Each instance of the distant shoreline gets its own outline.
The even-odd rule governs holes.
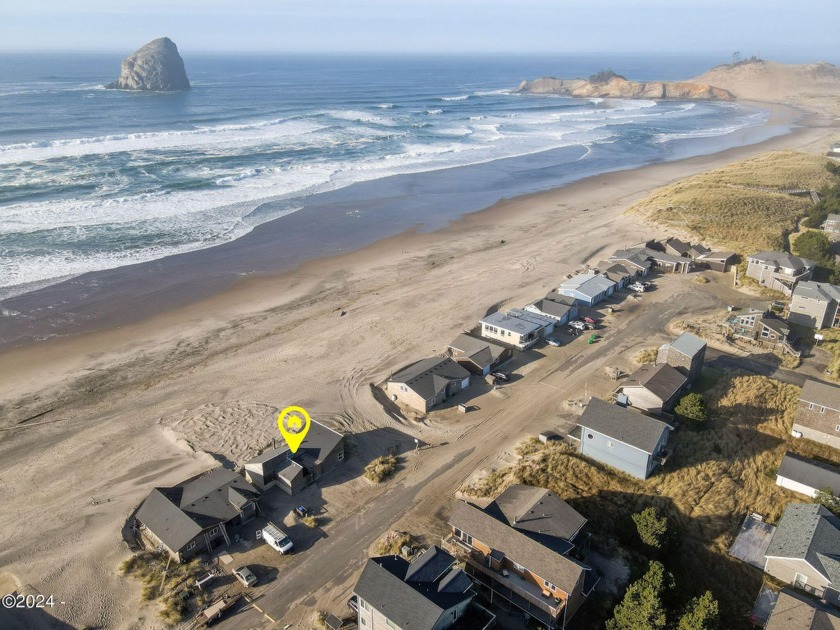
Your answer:
[[[0,305],[8,313],[25,313],[24,317],[0,317],[0,350],[82,333],[89,333],[125,326],[209,299],[234,289],[248,276],[267,278],[297,270],[321,260],[365,248],[383,240],[398,239],[415,230],[408,208],[417,201],[409,192],[425,180],[424,231],[440,229],[453,220],[446,214],[436,219],[432,212],[435,203],[461,208],[460,215],[448,229],[456,229],[457,224],[470,216],[494,211],[497,206],[515,202],[523,197],[497,203],[495,193],[450,195],[435,201],[434,188],[444,178],[463,177],[471,167],[453,167],[359,183],[334,192],[317,195],[308,208],[257,226],[252,232],[229,243],[149,262],[90,273],[19,296],[5,300]],[[736,140],[739,133],[746,143],[773,127],[789,128],[809,114],[786,106],[744,101],[743,105],[769,111],[770,115],[765,125],[734,132],[737,137],[721,136],[709,138],[710,143]],[[278,252],[275,241],[289,230],[308,236],[306,242],[312,242],[315,233],[333,234],[334,245],[324,245],[311,255],[297,240]],[[793,142],[799,130],[794,128],[784,135],[751,144],[691,158],[686,161],[712,159],[745,149],[757,151],[766,143]],[[376,219],[376,208],[363,205],[378,202],[387,198],[391,204],[405,204],[408,222],[398,214],[382,214],[382,220]],[[347,217],[361,208],[364,229],[346,233]],[[604,176],[595,174],[557,188],[524,196],[551,194],[571,186],[588,186],[587,181]],[[503,160],[472,168],[502,168]],[[649,165],[620,172],[624,174],[645,172]],[[376,191],[371,202],[363,196],[371,189]],[[572,146],[554,152],[574,152],[580,147]],[[666,164],[677,165],[687,160],[677,159]]]

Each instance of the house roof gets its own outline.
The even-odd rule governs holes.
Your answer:
[[[618,250],[610,256],[610,260],[614,260],[623,262],[627,262],[637,267],[645,269],[649,269],[651,265],[647,248],[632,248],[634,249]]]
[[[510,315],[499,312],[495,312],[481,319],[481,323],[491,325],[507,331],[515,332],[520,335],[526,335],[540,330],[543,326],[539,324]]]
[[[689,256],[694,257],[699,257],[710,252],[710,250],[706,247],[701,244],[692,245],[688,251]]]
[[[765,313],[761,318],[761,323],[783,337],[787,336],[790,331],[789,324],[784,320],[772,314]]]
[[[670,342],[663,345],[663,347],[668,347],[688,357],[693,357],[705,349],[706,343],[704,340],[690,333],[686,332]]]
[[[669,247],[676,251],[681,255],[685,254],[691,249],[691,245],[678,239],[674,237],[671,237],[665,240],[665,246]]]
[[[716,251],[714,252],[710,252],[699,254],[698,258],[702,260],[712,260],[721,262],[726,261],[735,256],[737,254],[732,251]]]
[[[392,376],[388,381],[404,384],[426,400],[428,400],[443,391],[450,382],[462,380],[469,378],[469,372],[464,368],[448,357],[431,357],[417,362]]]
[[[804,281],[797,283],[793,291],[793,296],[824,302],[836,301],[840,301],[840,287],[827,283],[823,283],[811,281]]]
[[[588,272],[576,275],[562,283],[560,290],[576,291],[588,297],[593,298],[615,286],[615,283],[604,276],[593,271]]]
[[[449,344],[449,348],[461,353],[461,356],[471,359],[473,362],[482,367],[489,365],[498,360],[507,349],[503,346],[481,338],[477,338],[467,334],[461,333]]]
[[[556,537],[567,541],[571,540],[586,523],[586,519],[566,502],[547,489],[515,483],[499,495],[485,510],[493,516],[518,530],[540,535]]]
[[[826,222],[840,222],[840,214],[833,214],[833,213],[827,215]],[[840,147],[840,144],[835,144],[835,147]]]
[[[829,607],[822,605],[817,601],[784,588],[780,593],[765,626],[765,630],[840,630],[840,615]]]
[[[570,305],[547,299],[540,299],[530,305],[534,307],[541,312],[556,318],[564,317],[571,309]]]
[[[169,548],[177,552],[204,529],[226,522],[238,515],[242,506],[257,499],[259,495],[256,489],[242,477],[232,471],[222,468],[218,468],[173,487],[154,488],[139,509],[135,517]]]
[[[471,579],[458,568],[454,568],[455,558],[434,545],[426,550],[410,563],[399,556],[386,556],[369,559],[354,589],[354,593],[398,626],[406,630],[431,630],[436,627],[441,616],[445,611],[473,597]]]
[[[448,523],[456,528],[466,532],[477,540],[494,550],[501,551],[506,556],[541,578],[548,581],[568,594],[572,592],[584,573],[588,568],[538,542],[528,535],[510,526],[483,510],[466,502],[458,500],[455,504]]]
[[[663,401],[667,401],[686,384],[687,378],[680,372],[668,364],[655,365],[642,365],[621,384],[619,388],[632,387],[641,387],[648,390]]]
[[[555,319],[521,309],[516,308],[508,311],[508,315],[516,317],[523,320],[532,322],[543,327],[551,326],[557,323]]]
[[[759,252],[748,257],[748,260],[775,265],[777,268],[788,269],[795,271],[801,270],[807,268],[813,268],[816,264],[812,261],[783,252]]]
[[[257,456],[248,461],[245,466],[250,470],[256,470],[265,476],[271,475],[286,466],[285,462],[291,458],[303,460],[304,465],[311,466],[324,460],[343,439],[343,435],[312,419],[310,426],[303,441],[295,454],[291,456],[290,449],[284,444],[275,448],[267,449]]]
[[[813,403],[822,407],[825,407],[834,411],[840,411],[840,387],[830,385],[809,379],[805,383],[802,388],[800,393],[799,400],[803,402]]]
[[[792,503],[787,505],[764,556],[771,557],[803,559],[835,586],[840,585],[840,518],[819,504]]]
[[[657,262],[661,262],[673,264],[687,264],[688,260],[684,257],[672,255],[667,253],[657,252],[652,250],[648,257]]]
[[[810,459],[788,451],[784,456],[777,471],[777,475],[803,484],[811,488],[819,489],[830,488],[834,495],[840,495],[840,468]]]
[[[591,429],[615,440],[635,447],[649,454],[653,454],[662,435],[666,431],[672,430],[670,426],[665,423],[630,409],[620,407],[597,398],[592,398],[587,405],[578,423],[582,427]],[[583,434],[580,439],[586,439]]]
[[[550,291],[545,297],[544,299],[547,300],[571,307],[577,305],[574,297],[563,295],[556,291]]]

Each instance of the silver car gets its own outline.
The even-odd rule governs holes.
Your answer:
[[[243,565],[237,568],[233,572],[234,576],[246,587],[250,587],[257,583],[257,578],[253,572],[248,567]]]

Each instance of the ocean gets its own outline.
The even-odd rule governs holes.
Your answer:
[[[429,230],[506,197],[544,190],[600,173],[709,153],[787,132],[767,125],[766,111],[734,103],[567,98],[516,94],[518,82],[543,76],[585,77],[605,67],[639,80],[686,79],[723,60],[704,57],[459,57],[195,56],[181,50],[194,89],[183,93],[133,93],[102,88],[119,74],[119,55],[0,55],[0,300],[7,300],[87,273],[118,269],[235,242],[259,226],[310,209],[305,221],[314,226],[319,220],[316,209],[339,200],[357,200],[364,190],[365,203],[350,204],[343,213],[352,218],[378,207],[376,238],[414,226]],[[321,252],[319,229],[300,230],[311,255],[334,253],[365,244],[358,232],[338,230]],[[396,201],[375,183],[412,175],[428,193],[423,204],[404,194]],[[450,195],[444,202],[428,195],[440,188]],[[2,305],[6,318],[21,314]]]

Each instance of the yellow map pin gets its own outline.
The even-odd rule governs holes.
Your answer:
[[[281,434],[292,452],[296,453],[304,439],[311,425],[311,419],[307,411],[301,407],[295,406],[289,406],[282,410],[278,417],[278,426]]]

